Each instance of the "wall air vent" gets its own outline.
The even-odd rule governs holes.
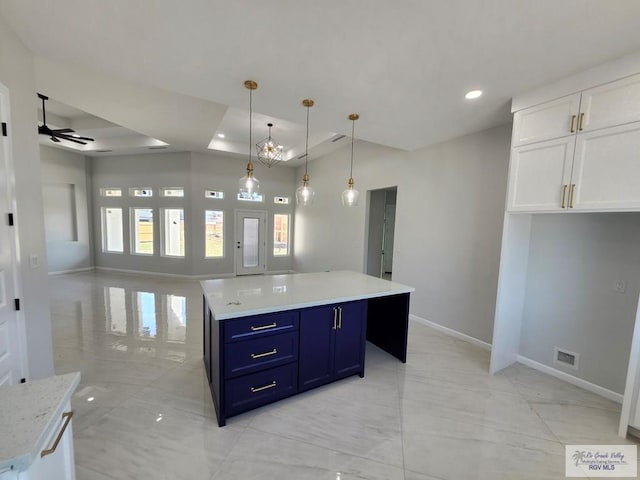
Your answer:
[[[165,146],[152,146],[147,148],[150,150],[162,150],[168,148]]]
[[[113,151],[111,150],[97,150],[94,152],[99,153],[110,153]]]
[[[556,347],[554,350],[554,363],[562,365],[573,369],[578,370],[579,358],[579,354],[562,349]]]
[[[305,158],[307,154],[305,154],[307,153],[303,154],[296,158],[299,159],[303,159]]]
[[[331,140],[332,143],[338,142],[347,136],[340,134],[338,135],[332,139]]]

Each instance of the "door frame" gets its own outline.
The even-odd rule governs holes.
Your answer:
[[[234,268],[234,272],[235,276],[257,274],[262,274],[266,273],[267,254],[268,214],[267,210],[243,209],[234,209],[234,254],[233,258]],[[242,249],[240,246],[241,238],[241,219],[245,216],[256,216],[261,218],[264,237],[258,253],[259,264],[254,271],[248,272],[241,272],[239,266]],[[262,263],[262,268],[258,267]]]
[[[12,123],[10,121],[11,117],[10,94],[9,90],[4,84],[0,83],[0,122],[5,122],[9,130],[8,134],[0,144],[4,161],[4,167],[3,171],[5,182],[7,212],[0,212],[4,216],[11,212],[14,216],[14,225],[11,229],[10,239],[11,259],[11,274],[6,279],[12,283],[14,298],[22,298],[22,291],[21,262],[19,246],[19,218],[17,214],[17,201],[14,187],[15,183],[15,171],[13,157],[13,150],[11,130]],[[16,333],[17,338],[10,339],[11,344],[15,346],[16,352],[17,374],[13,381],[20,383],[21,379],[30,380],[28,364],[26,331],[24,311],[22,310],[15,311]],[[9,304],[13,299],[7,298]]]

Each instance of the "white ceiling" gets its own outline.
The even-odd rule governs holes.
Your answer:
[[[507,122],[511,97],[549,82],[640,49],[638,23],[640,4],[637,0],[394,0],[259,0],[194,0],[178,2],[170,0],[83,0],[59,0],[46,9],[38,0],[0,0],[0,14],[35,54],[37,87],[46,94],[106,120],[182,148],[205,149],[217,131],[228,130],[235,139],[248,124],[236,110],[247,113],[248,95],[242,81],[254,78],[260,85],[254,96],[254,111],[282,125],[281,136],[300,135],[306,114],[300,100],[309,97],[317,102],[311,113],[312,131],[319,139],[350,131],[349,112],[361,113],[355,136],[368,141],[409,150]],[[465,101],[463,93],[477,87],[486,93],[474,102]],[[263,137],[255,121],[255,141]]]

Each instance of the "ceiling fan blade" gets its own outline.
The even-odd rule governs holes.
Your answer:
[[[60,143],[60,140],[57,138],[53,136],[51,136],[50,139],[51,141],[56,143]]]
[[[76,143],[84,145],[86,145],[86,142],[84,142],[76,138],[69,136],[65,134],[60,134],[56,133],[53,135],[57,138],[60,138],[64,140],[70,141]]]
[[[95,139],[88,137],[81,136],[77,137],[73,137],[80,140],[91,141],[95,141]]]
[[[52,131],[56,133],[72,133],[76,132],[72,129],[68,128],[63,128],[65,129],[53,129]]]
[[[45,124],[44,125],[38,126],[38,133],[40,134],[49,135],[49,136],[53,135],[53,133],[51,129]]]

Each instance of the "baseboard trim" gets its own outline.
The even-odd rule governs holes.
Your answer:
[[[234,273],[226,274],[215,274],[197,275],[175,274],[160,272],[155,272],[136,270],[123,269],[99,266],[94,268],[98,271],[101,271],[113,273],[118,273],[137,276],[183,279],[192,280],[214,279],[235,277]]]
[[[93,267],[86,267],[75,269],[64,270],[60,271],[48,272],[48,275],[51,276],[61,275],[75,273],[94,271],[95,267],[91,266]]]
[[[584,389],[598,395],[620,404],[623,404],[623,395],[610,390],[587,381],[567,373],[548,366],[518,354],[517,358],[517,362],[544,373]]]
[[[491,351],[491,344],[480,340],[476,338],[465,334],[455,330],[436,323],[425,319],[416,315],[410,314],[409,319],[417,322],[446,334],[453,337],[460,339],[467,342],[480,347],[488,351]]]

